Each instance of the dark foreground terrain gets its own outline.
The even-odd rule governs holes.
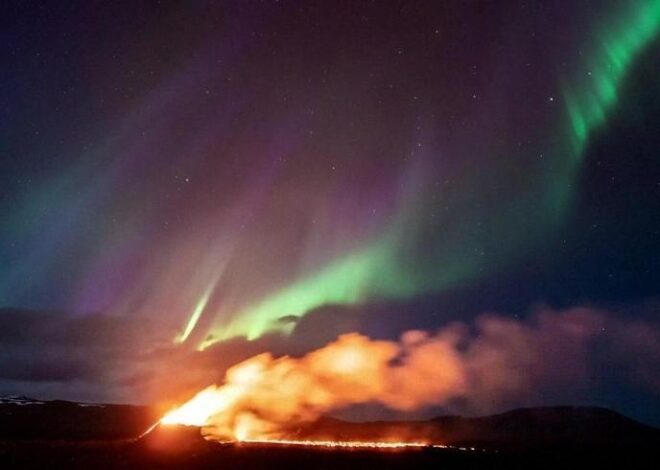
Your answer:
[[[197,428],[159,427],[141,439],[135,438],[155,421],[155,411],[145,407],[130,407],[111,405],[84,406],[65,402],[37,402],[22,398],[0,401],[0,468],[70,468],[91,469],[114,468],[162,469],[185,468],[237,468],[254,469],[265,468],[309,469],[374,468],[436,468],[441,469],[510,468],[657,468],[660,457],[660,431],[631,420],[611,411],[597,408],[573,408],[569,407],[525,409],[482,418],[445,417],[422,422],[376,423],[349,423],[325,418],[314,425],[291,430],[295,438],[357,440],[379,439],[389,435],[408,435],[411,441],[424,436],[456,447],[447,449],[428,448],[407,450],[357,450],[290,447],[258,444],[222,444],[203,440]]]
[[[415,469],[426,468],[449,469],[501,469],[523,468],[527,469],[544,468],[562,469],[585,468],[640,468],[657,469],[659,451],[639,453],[635,451],[611,450],[548,449],[544,450],[494,453],[436,449],[401,451],[330,450],[253,445],[227,445],[205,442],[197,446],[175,451],[155,450],[138,442],[122,442],[6,441],[0,444],[0,468],[43,468],[102,469],[121,468],[134,469],[273,469],[277,468],[296,469]]]

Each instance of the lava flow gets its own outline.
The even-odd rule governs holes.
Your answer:
[[[420,442],[401,442],[379,441],[351,441],[329,440],[306,440],[284,439],[248,439],[241,441],[237,441],[237,443],[244,444],[274,445],[281,446],[314,447],[333,449],[337,448],[354,449],[366,449],[383,450],[434,448],[449,448],[450,446]]]

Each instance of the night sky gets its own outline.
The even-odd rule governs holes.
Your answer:
[[[226,367],[256,353],[301,354],[351,330],[377,338],[397,338],[404,330],[462,328],[465,351],[486,350],[496,361],[487,381],[441,409],[418,410],[422,414],[494,412],[525,405],[588,404],[610,407],[643,421],[660,426],[660,0],[347,1],[76,1],[3,2],[0,16],[0,393],[75,400],[150,403],[189,397],[191,392],[220,379]],[[354,418],[390,415],[370,406],[347,411]]]

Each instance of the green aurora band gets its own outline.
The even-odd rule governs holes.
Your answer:
[[[219,314],[208,337],[196,346],[201,350],[216,342],[237,336],[255,339],[266,333],[275,331],[289,333],[294,323],[281,321],[283,317],[300,316],[325,305],[353,305],[375,299],[403,299],[423,293],[441,291],[498,266],[485,266],[477,255],[468,252],[462,257],[439,256],[433,252],[429,266],[407,266],[405,262],[405,235],[415,231],[414,214],[423,196],[417,193],[405,204],[401,204],[396,215],[382,235],[361,248],[330,261],[326,266],[279,290],[223,321]],[[553,161],[554,176],[543,184],[540,204],[523,206],[527,212],[540,212],[542,224],[535,233],[536,238],[559,224],[571,200],[575,180],[579,172],[590,137],[606,124],[607,116],[617,104],[619,91],[628,71],[636,58],[657,35],[660,28],[660,0],[640,0],[630,2],[597,27],[591,41],[586,45],[587,59],[572,79],[565,81],[562,90],[566,111],[566,121],[559,124],[557,142],[551,151],[559,153]],[[504,228],[497,220],[490,229],[495,240],[503,240],[498,258],[502,261],[519,249],[524,236],[510,226]],[[177,341],[184,342],[195,328],[208,303],[210,292],[206,291],[201,297]],[[462,242],[454,240],[453,248],[460,247]],[[520,201],[508,211],[519,209]]]

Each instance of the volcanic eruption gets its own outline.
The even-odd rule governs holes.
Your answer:
[[[199,427],[206,439],[217,441],[288,441],[303,440],[310,435],[300,431],[328,415],[355,405],[375,404],[398,412],[415,412],[434,406],[479,413],[506,406],[532,393],[542,394],[558,388],[570,390],[589,380],[592,348],[603,343],[602,331],[617,332],[610,343],[613,353],[622,350],[622,344],[632,347],[638,326],[623,325],[616,318],[584,308],[565,312],[539,311],[530,321],[519,321],[492,315],[481,316],[473,326],[456,323],[434,332],[413,330],[403,333],[398,341],[373,339],[358,333],[343,334],[328,344],[301,357],[284,356],[276,357],[271,353],[258,354],[227,369],[222,383],[208,386],[182,405],[166,413],[159,422],[163,425],[182,425]],[[424,444],[445,444],[441,437],[430,438],[423,432],[407,433],[395,428],[390,432],[364,433],[370,441]],[[345,441],[341,435],[311,433],[316,438],[327,441]]]
[[[265,441],[291,444],[298,442],[290,436],[295,426],[313,421],[325,413],[356,404],[377,403],[396,410],[411,410],[427,405],[443,403],[465,387],[464,369],[454,347],[458,337],[446,331],[435,336],[419,331],[411,331],[404,334],[399,342],[374,340],[356,333],[342,335],[335,341],[300,358],[286,356],[277,358],[268,353],[258,355],[228,369],[223,385],[212,385],[196,394],[192,399],[167,413],[160,421],[163,425],[199,426],[207,439],[221,441]],[[323,446],[402,447],[428,446],[427,442],[404,442],[400,436],[391,436],[382,442],[349,443],[336,441],[315,442]]]

